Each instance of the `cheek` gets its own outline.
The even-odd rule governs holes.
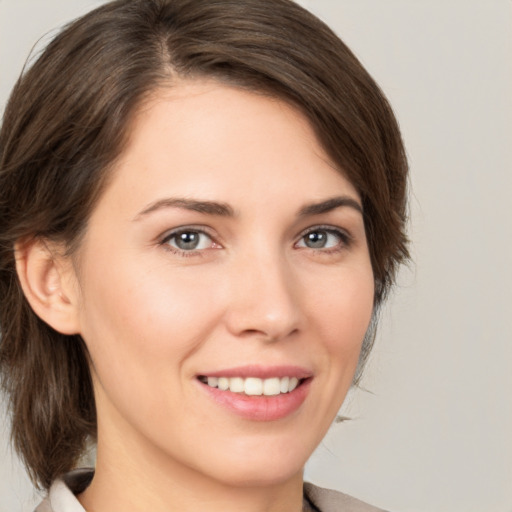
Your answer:
[[[329,285],[318,297],[313,307],[317,314],[317,319],[323,332],[326,342],[333,351],[346,350],[350,351],[360,346],[369,324],[373,310],[374,288],[373,275],[370,268],[364,268],[349,269],[338,277],[330,280]]]
[[[82,314],[82,334],[91,354],[92,361],[101,380],[115,376],[121,381],[126,375],[139,380],[139,384],[155,381],[146,377],[160,373],[166,381],[171,381],[188,355],[196,349],[215,323],[215,313],[211,298],[192,276],[173,272],[172,279],[165,279],[170,273],[154,266],[141,271],[126,261],[110,268],[101,276],[95,267],[85,269]]]
[[[190,391],[182,386],[189,376],[187,363],[189,356],[199,349],[216,322],[215,312],[212,307],[214,303],[202,287],[196,282],[190,282],[191,277],[169,272],[157,267],[149,268],[142,272],[135,272],[131,265],[125,264],[113,267],[101,277],[91,271],[88,275],[84,291],[83,336],[90,353],[95,380],[97,406],[103,419],[121,416],[131,424],[138,425],[138,429],[145,430],[147,418],[166,429],[179,427],[169,420],[169,411],[179,410],[191,414],[195,411],[187,409],[190,400],[183,401],[183,394]],[[172,278],[165,279],[170,273]]]
[[[336,410],[339,406],[338,401],[342,401],[353,380],[358,363],[362,344],[373,313],[374,287],[373,274],[369,265],[350,269],[341,275],[330,280],[323,293],[319,293],[315,301],[310,308],[315,329],[320,335],[323,351],[322,366],[329,369],[327,377],[334,389],[333,394]]]

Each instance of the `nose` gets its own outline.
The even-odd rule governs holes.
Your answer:
[[[262,255],[253,253],[242,259],[231,270],[229,280],[229,302],[226,312],[226,322],[228,330],[237,337],[245,337],[260,338],[265,341],[274,342],[288,337],[298,331],[300,326],[299,287],[297,280],[294,276],[293,270],[284,258],[277,255]]]

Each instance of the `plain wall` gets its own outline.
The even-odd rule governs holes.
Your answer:
[[[363,386],[369,391],[354,391],[344,411],[354,419],[333,427],[307,467],[306,476],[315,483],[345,491],[394,512],[512,512],[512,200],[512,1],[506,0],[304,0],[300,2],[324,19],[348,44],[380,84],[393,105],[401,125],[411,164],[411,233],[414,263],[402,272],[396,292],[383,312],[377,343]],[[32,45],[43,34],[102,2],[90,0],[0,0],[0,111]],[[18,462],[8,451],[5,425],[0,447],[0,511],[30,511],[36,498]]]

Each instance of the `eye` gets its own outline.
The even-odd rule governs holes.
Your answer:
[[[349,239],[348,235],[342,231],[334,228],[328,228],[316,227],[303,234],[296,246],[302,248],[316,249],[323,250],[341,248],[348,245]]]
[[[172,232],[162,240],[162,244],[168,245],[170,249],[185,252],[198,251],[206,249],[213,248],[215,244],[211,237],[203,231],[187,228]]]

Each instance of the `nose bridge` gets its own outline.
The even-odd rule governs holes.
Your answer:
[[[246,251],[237,258],[236,267],[232,275],[231,290],[231,301],[228,314],[229,324],[229,329],[238,335],[247,335],[252,334],[270,340],[277,340],[290,334],[298,328],[299,320],[299,308],[297,282],[294,278],[293,271],[283,251],[278,248],[267,245],[260,246]]]

